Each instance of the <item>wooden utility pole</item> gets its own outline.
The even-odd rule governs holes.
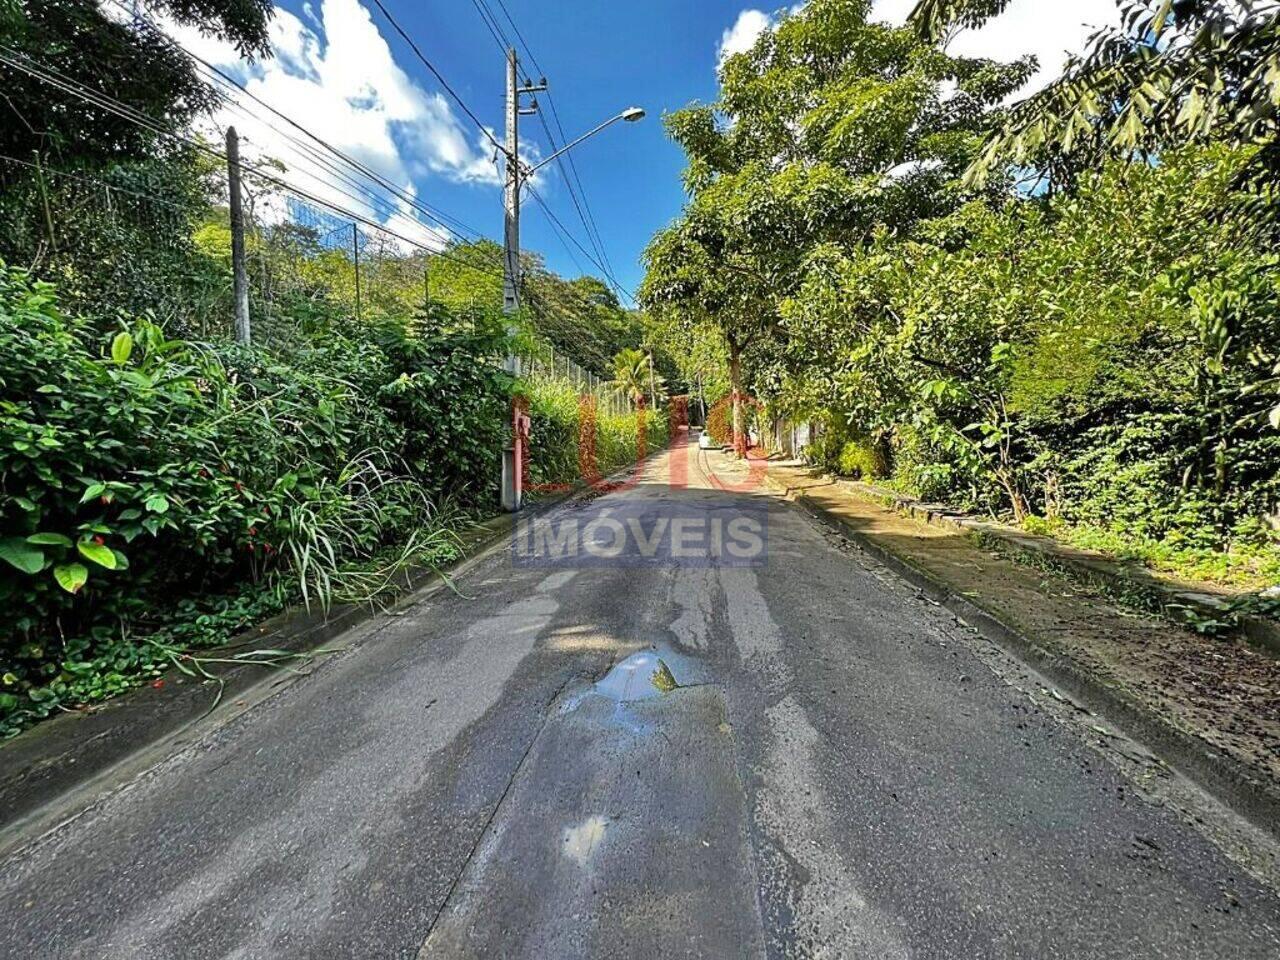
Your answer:
[[[57,245],[42,164],[38,150],[33,150],[37,179],[50,248],[52,252],[57,253]]]
[[[226,134],[226,153],[228,164],[228,172],[234,307],[236,336],[237,342],[247,346],[251,341],[251,336],[245,239],[239,146],[239,139],[234,127],[229,127]]]
[[[359,242],[358,224],[352,222],[352,243],[355,284],[355,310],[357,322],[361,320],[361,298],[360,275]]]

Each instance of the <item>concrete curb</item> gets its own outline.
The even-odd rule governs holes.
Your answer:
[[[1030,560],[1058,567],[1094,585],[1140,599],[1147,606],[1183,626],[1186,622],[1178,611],[1189,609],[1204,617],[1219,617],[1226,613],[1227,596],[1185,589],[1155,574],[1143,566],[1114,559],[1094,551],[1068,546],[1050,538],[1029,533],[998,523],[978,519],[944,505],[929,503],[864,482],[830,478],[837,485],[866,500],[888,504],[897,511],[922,522],[982,538],[1001,549]],[[1261,651],[1280,657],[1280,623],[1259,617],[1241,616],[1237,634]]]
[[[977,601],[954,592],[944,580],[921,568],[848,523],[802,491],[766,472],[766,481],[770,487],[858,545],[933,600],[976,629],[985,638],[1004,647],[1055,684],[1069,696],[1144,743],[1156,756],[1267,834],[1280,840],[1280,786],[1258,778],[1250,768],[1207,744],[1193,734],[1179,728],[1117,686],[1100,679],[1069,658],[1040,646],[1035,640],[1007,624]]]
[[[45,721],[0,747],[0,857],[64,818],[69,808],[87,805],[87,798],[98,791],[106,780],[117,782],[140,771],[204,731],[203,721],[210,720],[217,691],[172,669],[165,675],[163,687],[142,686],[85,713],[67,714]],[[397,598],[386,607],[369,604],[339,604],[326,611],[293,608],[239,635],[227,647],[206,651],[211,655],[266,648],[300,653],[314,651],[409,600],[417,601],[445,587],[441,573],[456,577],[478,562],[513,529],[516,515],[506,514],[481,522],[462,534],[465,556],[443,570],[413,569]],[[297,676],[272,668],[249,664],[225,668],[222,700],[216,712],[223,723],[244,711],[234,709],[241,701],[247,707],[266,699]],[[576,495],[576,491],[535,504],[529,510],[540,513]]]

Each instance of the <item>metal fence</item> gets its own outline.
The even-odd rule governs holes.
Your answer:
[[[203,185],[167,184],[126,168],[102,175],[59,169],[35,156],[29,159],[0,156],[0,220],[6,232],[0,240],[0,253],[17,265],[62,278],[63,292],[74,306],[150,311],[177,334],[202,339],[232,339],[235,334],[229,216],[221,202],[228,188],[225,174],[212,173]],[[285,192],[248,174],[243,179],[246,270],[254,342],[287,343],[312,318],[332,317],[335,309],[357,321],[421,317],[431,302],[431,273],[449,254],[407,244],[402,236],[341,215]],[[569,385],[578,392],[596,396],[601,409],[620,414],[631,409],[631,401],[594,372],[585,369],[547,343],[538,353],[514,358],[517,375]],[[502,264],[470,261],[467,268],[500,280]],[[195,192],[175,197],[181,187]]]
[[[37,156],[28,158],[0,156],[0,254],[11,263],[59,279],[65,296],[76,306],[111,309],[121,306],[154,313],[177,333],[207,340],[235,336],[231,251],[225,175],[213,173],[202,184],[168,183],[153,171],[120,168],[101,174],[60,168]],[[411,317],[430,304],[430,270],[448,254],[405,242],[401,235],[335,213],[247,175],[244,179],[245,256],[254,339],[271,340],[287,322],[306,321],[310,309],[338,308],[358,321],[392,316]],[[500,278],[500,262],[473,267]]]
[[[569,358],[555,353],[553,348],[544,355],[517,356],[513,358],[513,372],[518,376],[533,380],[561,383],[570,386],[580,394],[595,396],[599,408],[615,415],[628,412],[633,408],[630,400],[608,381],[581,367]]]

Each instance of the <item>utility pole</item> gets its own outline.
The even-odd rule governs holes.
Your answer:
[[[245,228],[243,212],[239,147],[239,140],[235,127],[228,127],[226,135],[226,150],[228,169],[231,242],[236,339],[243,346],[251,343],[251,335],[245,241]]]
[[[515,48],[507,51],[506,78],[506,122],[504,196],[504,250],[503,313],[509,316],[518,312],[520,287],[520,198],[523,176],[519,154],[519,117],[537,112],[536,102],[527,108],[521,106],[521,96],[546,90],[546,83],[519,85],[518,64]],[[501,484],[501,507],[508,512],[518,511],[522,507],[523,493],[520,472],[523,460],[522,437],[520,428],[521,414],[516,411],[514,436],[503,452]],[[519,359],[508,355],[506,367],[509,373],[519,375]]]
[[[651,408],[656,410],[657,406],[656,401],[656,383],[654,369],[652,351],[648,355],[648,359],[651,399]]]
[[[506,92],[506,117],[504,211],[504,253],[503,310],[505,314],[514,314],[518,308],[518,290],[520,279],[520,231],[519,227],[521,182],[519,164],[519,102],[517,72],[518,64],[515,49],[509,49],[507,59]]]
[[[361,321],[361,300],[360,277],[359,242],[358,224],[352,222],[352,244],[355,286],[355,310],[357,322]]]
[[[521,276],[520,253],[520,207],[523,178],[519,156],[519,117],[536,114],[537,110],[536,102],[528,107],[521,106],[521,96],[538,93],[547,90],[545,79],[536,85],[528,82],[521,86],[518,79],[519,65],[516,50],[508,49],[506,69],[506,121],[504,210],[504,266],[503,309],[505,314],[514,314],[519,308],[519,295]]]
[[[33,150],[37,179],[49,243],[52,252],[56,254],[58,250],[45,180],[39,150]],[[107,195],[108,201],[108,209],[110,209],[110,196],[108,191]]]

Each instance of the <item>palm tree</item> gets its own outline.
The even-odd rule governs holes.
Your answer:
[[[638,407],[645,404],[646,396],[655,408],[660,396],[665,397],[665,380],[654,371],[652,355],[640,349],[634,348],[625,348],[617,353],[614,358],[614,378],[610,383],[612,387],[629,398],[634,406]]]

